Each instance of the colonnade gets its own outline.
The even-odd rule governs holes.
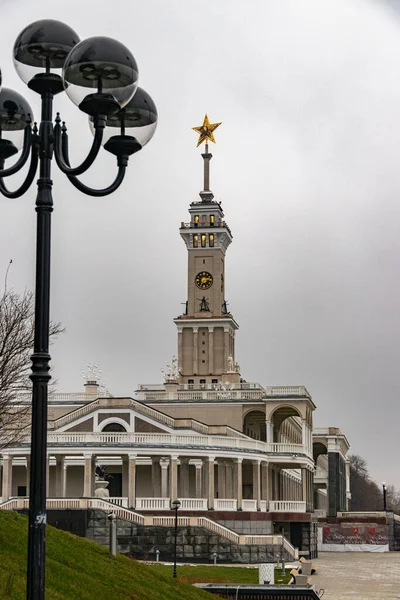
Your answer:
[[[299,472],[282,469],[278,465],[262,460],[248,460],[241,457],[233,458],[181,456],[177,454],[151,457],[151,469],[146,472],[146,476],[138,469],[143,463],[144,458],[134,453],[129,453],[119,456],[122,461],[122,497],[128,498],[128,507],[136,508],[136,499],[142,497],[169,498],[171,502],[177,498],[205,499],[209,510],[215,509],[215,499],[234,499],[238,510],[243,510],[243,500],[251,499],[255,502],[257,510],[261,510],[261,502],[273,500],[302,501],[307,502],[307,509],[312,511],[312,473],[305,468],[301,468],[301,479]],[[57,497],[68,497],[67,470],[76,468],[65,455],[55,454],[51,460],[52,466],[50,472],[50,461],[48,457],[47,495],[49,495],[51,480],[51,495]],[[83,480],[80,493],[75,495],[85,497],[94,497],[96,488],[95,481],[96,464],[101,464],[101,457],[91,453],[81,455],[80,468],[83,463]],[[4,501],[13,495],[13,476],[12,455],[4,453],[2,458],[1,487],[0,497]],[[28,455],[26,473],[26,493],[29,494],[29,457]]]

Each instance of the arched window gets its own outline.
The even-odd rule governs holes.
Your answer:
[[[126,432],[126,428],[122,425],[119,423],[108,423],[102,430],[102,432]]]

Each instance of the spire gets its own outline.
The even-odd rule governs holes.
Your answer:
[[[222,122],[211,124],[206,113],[202,125],[192,129],[199,134],[199,137],[197,147],[205,141],[205,151],[202,155],[204,163],[204,182],[203,191],[200,192],[200,196],[203,202],[210,202],[213,200],[214,196],[210,188],[210,162],[212,155],[208,149],[208,139],[214,143],[215,143],[214,132],[221,123]]]

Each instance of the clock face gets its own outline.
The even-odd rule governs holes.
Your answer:
[[[209,272],[203,271],[197,274],[195,278],[195,282],[198,288],[205,290],[211,287],[213,283],[213,278],[212,276]]]

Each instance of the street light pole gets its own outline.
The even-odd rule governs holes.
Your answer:
[[[174,559],[173,574],[173,578],[177,578],[177,546],[178,524],[178,510],[182,503],[178,500],[173,500],[171,509],[175,510],[175,526],[174,547]]]
[[[15,91],[2,87],[0,93],[0,193],[7,198],[21,197],[33,183],[39,165],[36,202],[37,222],[34,345],[30,378],[32,382],[31,447],[27,582],[27,600],[45,600],[46,515],[48,384],[50,377],[49,331],[50,327],[50,273],[52,193],[51,164],[54,155],[58,166],[76,188],[85,194],[99,197],[111,194],[122,184],[130,155],[139,151],[153,137],[157,123],[157,110],[150,96],[138,86],[138,67],[129,49],[117,41],[107,37],[94,37],[80,42],[78,36],[70,27],[58,21],[46,19],[33,23],[25,28],[16,40],[13,53],[15,67],[22,80],[41,97],[41,119],[39,130],[33,121],[32,110],[24,98]],[[87,114],[94,137],[88,156],[77,168],[70,167],[67,130],[58,113],[53,125],[53,98],[64,90],[81,111]],[[114,182],[104,189],[92,189],[77,179],[94,163],[102,144],[107,151],[116,156],[118,170]],[[24,182],[16,191],[9,191],[3,180],[18,172],[25,165],[30,155],[30,166]],[[4,169],[5,161],[16,154],[22,146],[22,151],[16,162],[8,168]]]
[[[383,509],[386,513],[387,507],[387,488],[385,482],[382,483],[383,497]]]

